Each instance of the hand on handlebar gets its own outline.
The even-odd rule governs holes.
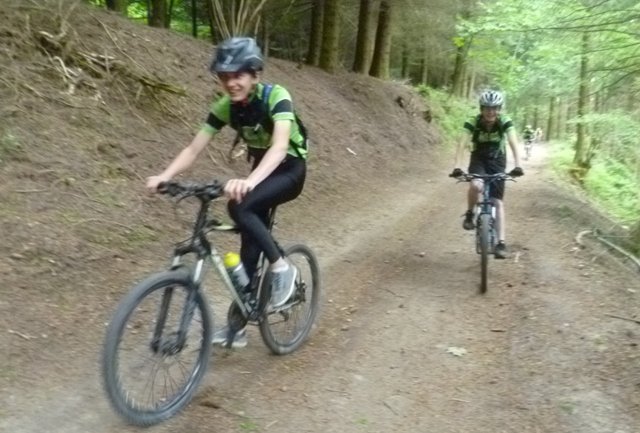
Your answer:
[[[508,174],[513,177],[519,177],[524,175],[524,172],[521,167],[515,167],[515,168],[511,170]]]
[[[240,203],[246,194],[251,191],[255,187],[246,179],[229,179],[224,186],[224,191],[225,195],[236,202]]]
[[[150,193],[157,193],[159,188],[160,184],[170,181],[172,179],[165,177],[167,176],[160,175],[156,175],[158,176],[151,176],[147,178],[146,183],[146,187]]]
[[[454,169],[449,175],[449,177],[460,177],[464,175],[464,171],[462,169],[458,168],[454,168]]]

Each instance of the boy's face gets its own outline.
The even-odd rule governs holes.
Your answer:
[[[232,102],[237,102],[246,100],[259,80],[257,75],[247,72],[236,72],[234,73],[218,73],[218,76],[225,92],[229,95]]]
[[[490,123],[496,121],[501,107],[497,106],[492,107],[482,106],[481,109],[481,114],[484,121]]]

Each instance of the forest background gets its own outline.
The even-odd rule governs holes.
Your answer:
[[[621,226],[625,245],[638,254],[640,250],[640,102],[640,3],[631,0],[252,0],[85,0],[151,26],[169,28],[196,38],[211,40],[212,44],[231,35],[249,35],[257,38],[266,55],[320,67],[329,72],[347,70],[388,80],[400,80],[418,89],[430,107],[429,116],[441,129],[448,145],[456,144],[463,120],[477,111],[476,102],[479,91],[490,88],[503,91],[506,96],[506,109],[520,130],[526,123],[543,130],[545,140],[552,149],[557,170],[580,188]],[[5,137],[1,146],[9,150],[12,141]]]

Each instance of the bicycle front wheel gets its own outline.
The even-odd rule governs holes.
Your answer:
[[[488,281],[488,259],[490,252],[490,220],[491,216],[488,214],[480,214],[478,221],[478,232],[480,248],[481,262],[481,276],[480,293],[484,294],[487,290]]]
[[[273,353],[279,355],[289,354],[299,348],[307,338],[317,317],[320,301],[321,283],[318,263],[314,254],[307,246],[298,244],[290,247],[284,252],[291,265],[296,266],[298,272],[295,283],[295,289],[293,295],[283,306],[271,311],[266,312],[260,322],[260,331],[264,342]],[[262,293],[270,293],[270,290],[263,290]]]
[[[181,268],[154,275],[141,282],[121,301],[107,330],[102,361],[102,370],[105,389],[114,409],[129,422],[136,425],[147,426],[166,420],[182,409],[191,399],[206,371],[211,351],[212,321],[209,307],[199,290],[195,288],[187,268]]]

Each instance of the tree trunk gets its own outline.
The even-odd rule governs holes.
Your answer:
[[[581,58],[580,76],[579,97],[577,111],[578,122],[577,125],[577,136],[575,148],[574,162],[578,167],[588,169],[590,157],[587,153],[588,148],[586,130],[586,124],[583,123],[584,117],[588,111],[589,95],[588,72],[589,65],[588,62],[589,34],[584,31],[582,39],[582,44],[583,52]]]
[[[198,35],[197,13],[197,0],[192,0],[191,3],[192,25],[192,36],[197,39]]]
[[[428,85],[428,61],[427,57],[426,52],[425,52],[420,62],[420,83],[426,85]]]
[[[452,84],[450,94],[457,96],[463,96],[464,82],[466,71],[468,53],[472,42],[472,38],[463,40],[461,45],[457,48],[453,74],[452,77]]]
[[[471,99],[473,96],[474,91],[475,87],[476,73],[474,69],[471,69],[469,75],[469,81],[466,96],[467,99]]]
[[[354,72],[365,74],[369,71],[374,45],[374,23],[376,8],[379,7],[377,0],[361,0],[360,3],[358,29],[354,63],[352,68]]]
[[[323,69],[329,72],[333,72],[338,68],[339,51],[338,47],[339,41],[340,18],[339,9],[339,0],[324,0],[324,11],[322,35],[322,43],[320,55],[319,66]]]
[[[149,26],[153,27],[164,28],[166,27],[166,23],[167,7],[166,0],[150,0],[150,4],[148,22]]]
[[[389,79],[389,69],[392,28],[392,13],[391,2],[388,0],[382,0],[380,5],[374,51],[370,71],[370,75],[383,79]]]
[[[108,10],[110,10],[121,13],[125,16],[127,16],[127,14],[128,0],[106,0],[106,6]]]
[[[550,97],[549,104],[548,120],[546,134],[546,141],[550,141],[556,138],[554,135],[556,119],[556,97]]]
[[[408,77],[409,73],[409,61],[410,59],[409,50],[406,44],[403,44],[401,56],[401,76],[404,80]]]
[[[306,59],[306,63],[314,66],[318,66],[319,62],[322,43],[323,28],[324,0],[312,0],[313,4],[311,14],[311,31],[307,57]]]
[[[268,20],[266,19],[266,15],[263,10],[262,15],[260,22],[261,26],[260,27],[260,45],[262,49],[263,55],[265,59],[269,57],[270,43],[270,29],[268,24]]]
[[[422,53],[422,57],[420,60],[420,82],[421,84],[428,85],[429,75],[429,59],[427,55],[427,50],[425,49]]]
[[[210,35],[212,44],[216,45],[215,23],[214,9],[211,0],[207,0],[206,5],[207,3],[207,8],[208,22],[210,30]]]

